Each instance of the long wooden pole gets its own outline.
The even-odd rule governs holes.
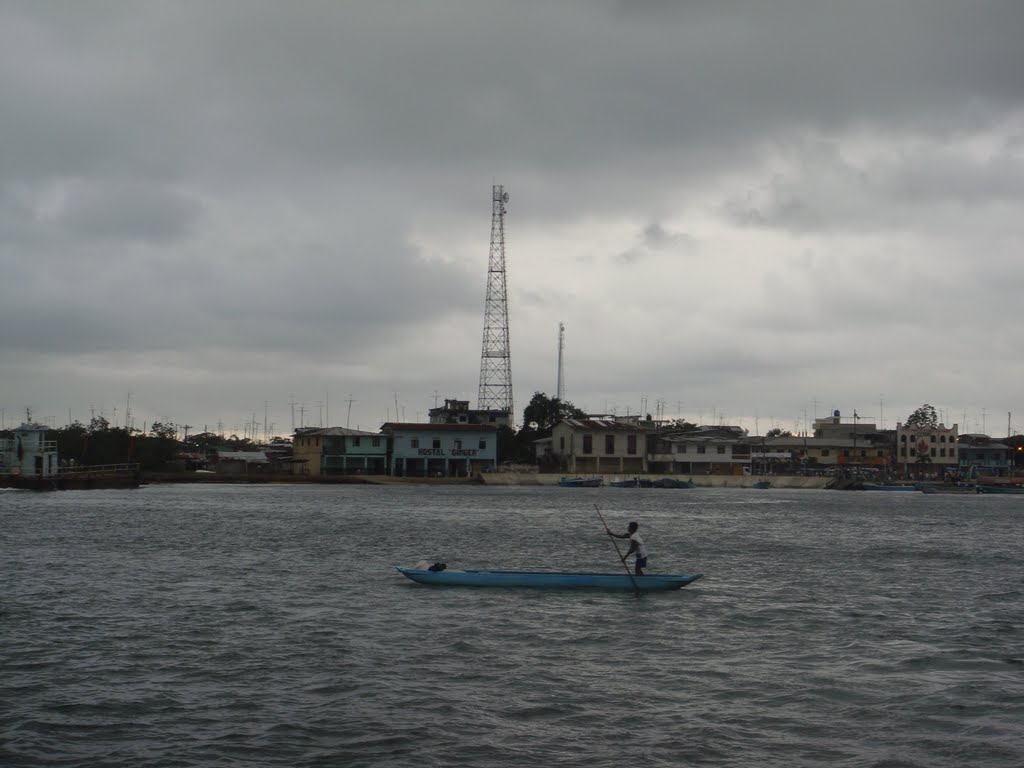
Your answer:
[[[630,571],[625,559],[613,536],[610,536],[619,558],[622,563],[633,586],[637,597],[640,597],[640,591],[633,574]],[[600,511],[599,508],[595,502],[594,506],[600,519],[606,530],[610,535],[610,530]]]

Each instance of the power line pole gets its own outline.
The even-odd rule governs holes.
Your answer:
[[[564,339],[565,327],[563,323],[559,322],[557,370],[557,376],[556,397],[559,402],[564,402],[565,395],[564,388]]]

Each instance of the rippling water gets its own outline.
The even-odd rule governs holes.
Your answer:
[[[1013,766],[1024,765],[1024,497],[945,497],[871,492],[444,487],[151,486],[139,490],[0,494],[0,766],[531,766]],[[680,592],[647,594],[434,588],[413,584],[391,566],[443,559],[450,567],[527,566],[614,571],[620,567],[593,509],[595,501],[615,528],[637,519],[649,547],[651,572],[704,571],[705,578]]]

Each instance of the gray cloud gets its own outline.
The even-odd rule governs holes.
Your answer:
[[[0,335],[0,406],[12,412],[28,405],[60,415],[68,405],[120,401],[129,385],[147,408],[194,420],[288,399],[354,391],[364,426],[394,408],[394,391],[407,391],[409,416],[435,391],[475,394],[490,217],[490,183],[504,183],[512,194],[507,225],[514,373],[520,394],[551,387],[554,324],[569,325],[572,400],[595,405],[655,394],[693,408],[801,413],[810,398],[848,402],[885,392],[911,407],[946,397],[950,407],[1017,407],[1007,355],[1024,332],[1010,308],[1021,284],[1017,209],[1024,191],[1022,5],[1010,2],[810,3],[565,2],[539,7],[456,1],[419,5],[244,2],[214,3],[76,5],[5,4],[0,11],[0,325],[18,330]],[[608,357],[624,347],[632,351],[630,366],[609,366]],[[911,376],[909,356],[935,372]]]

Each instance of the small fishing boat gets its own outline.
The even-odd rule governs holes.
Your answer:
[[[597,573],[515,570],[432,570],[395,566],[399,573],[418,583],[436,585],[486,587],[517,587],[563,589],[588,589],[662,591],[679,589],[701,578],[703,574],[665,574],[637,576],[630,576],[625,573]]]
[[[563,477],[559,481],[559,486],[564,487],[600,487],[603,483],[603,478],[589,478],[577,477],[573,478]]]
[[[866,491],[880,491],[893,492],[914,491],[918,491],[918,486],[911,484],[888,484],[862,483],[862,489]]]
[[[609,482],[609,486],[614,487],[626,487],[633,488],[638,487],[638,479],[633,478],[626,480],[617,480]]]
[[[964,495],[968,494],[975,495],[980,492],[974,484],[920,484],[916,487],[922,492],[928,494],[949,494]]]
[[[771,488],[771,481],[763,479],[755,482],[752,486],[755,489],[767,489]]]
[[[661,478],[653,482],[653,486],[659,488],[695,488],[696,486],[695,482],[691,479],[687,480],[680,480],[673,478]]]
[[[976,491],[981,494],[1024,494],[1024,487],[1015,485],[1001,485],[979,484]]]

